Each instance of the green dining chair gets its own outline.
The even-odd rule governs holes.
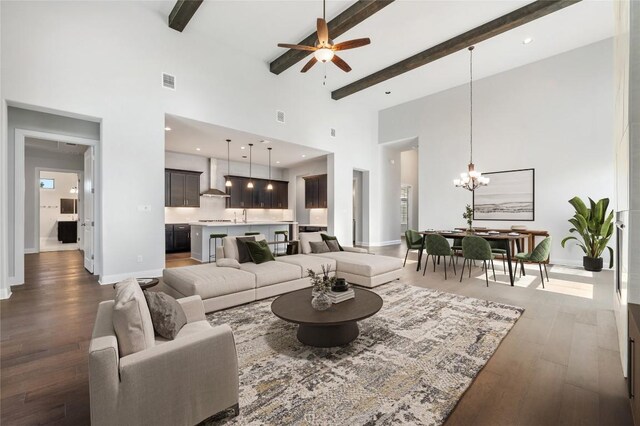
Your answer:
[[[547,282],[549,282],[548,271],[547,273],[546,263],[548,263],[551,247],[552,238],[549,236],[543,240],[535,247],[531,253],[517,253],[515,256],[516,261],[520,263],[521,270],[520,271],[520,275],[526,275],[524,268],[524,262],[537,263],[539,266],[540,274],[543,288],[545,288],[544,283],[544,279],[542,271],[543,266],[547,278]]]
[[[454,238],[453,241],[452,247],[451,247],[453,251],[456,256],[456,264],[458,261],[458,254],[462,254],[462,238]]]
[[[425,247],[427,256],[423,272],[423,276],[425,275],[428,263],[429,256],[432,256],[434,267],[434,273],[436,266],[436,258],[438,258],[438,263],[441,256],[444,258],[443,263],[445,275],[445,281],[447,278],[447,261],[446,257],[449,257],[449,261],[450,265],[453,265],[454,275],[456,275],[455,263],[452,258],[454,254],[446,238],[438,234],[427,234],[425,237]]]
[[[489,261],[493,270],[494,281],[496,281],[495,274],[495,270],[493,264],[493,260],[495,257],[491,250],[491,247],[488,241],[481,237],[475,236],[465,236],[462,241],[462,249],[464,260],[460,281],[461,283],[464,272],[464,267],[468,260],[469,264],[469,277],[471,277],[471,273],[472,261],[476,260],[484,262],[483,263],[487,288],[488,286],[488,280],[487,261]]]
[[[407,258],[410,250],[421,250],[422,246],[422,235],[416,231],[408,229],[410,230],[405,231],[405,237],[406,241],[407,249],[403,266],[403,268],[406,264]]]
[[[488,241],[491,247],[491,250],[494,255],[501,255],[503,264],[503,268],[505,275],[506,273],[506,257],[507,251],[504,247],[504,243],[502,241],[494,240],[490,240]]]

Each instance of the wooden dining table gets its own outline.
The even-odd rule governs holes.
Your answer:
[[[508,266],[511,287],[514,286],[515,276],[512,265],[511,242],[515,242],[518,253],[521,249],[520,244],[522,237],[519,233],[495,233],[475,232],[471,233],[458,231],[442,230],[444,231],[423,231],[418,233],[422,235],[421,248],[419,252],[418,259],[417,271],[420,271],[423,252],[425,248],[425,236],[429,234],[438,234],[448,239],[463,238],[469,235],[479,236],[487,240],[497,241],[501,242],[503,247],[506,251],[506,258]]]

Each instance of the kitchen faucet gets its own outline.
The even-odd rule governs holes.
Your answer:
[[[243,215],[243,223],[247,223],[247,209],[243,209],[242,213]]]

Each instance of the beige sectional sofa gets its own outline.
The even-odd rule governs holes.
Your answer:
[[[228,267],[219,267],[214,263],[167,269],[163,270],[163,282],[158,288],[177,298],[196,295],[201,296],[206,313],[282,294],[310,286],[310,279],[307,275],[307,270],[321,271],[322,265],[329,265],[334,272],[336,268],[336,261],[332,259],[300,255],[277,257],[275,261],[260,264],[250,263],[241,263],[239,269]],[[218,248],[217,258],[228,258],[239,259],[235,237],[224,237],[223,246]],[[264,235],[257,235],[255,240],[265,240]]]
[[[250,263],[241,263],[239,269],[228,267],[218,267],[214,263],[167,269],[163,270],[163,282],[158,288],[177,298],[196,295],[202,298],[206,313],[282,294],[310,286],[310,279],[307,275],[307,270],[311,269],[319,273],[323,265],[329,265],[333,274],[355,284],[371,288],[398,279],[402,273],[402,259],[369,254],[365,249],[344,247],[345,251],[316,254],[312,254],[309,242],[322,241],[321,232],[314,233],[300,233],[300,245],[302,254],[277,257],[275,261],[260,264]],[[236,237],[224,237],[222,247],[218,247],[216,254],[217,259],[225,258],[239,259]],[[257,235],[255,240],[265,240],[264,235]]]
[[[318,242],[322,241],[322,232],[299,233],[300,244],[300,248],[303,254],[312,257],[319,257],[336,261],[336,277],[347,279],[347,282],[370,288],[398,279],[402,274],[402,260],[398,258],[369,254],[366,250],[357,248],[348,247],[344,247],[344,251],[312,254],[310,242]]]

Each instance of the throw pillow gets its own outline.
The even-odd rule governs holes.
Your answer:
[[[249,236],[247,237],[237,237],[236,240],[238,248],[239,260],[238,258],[239,263],[244,263],[251,262],[252,260],[249,250],[246,243],[249,242],[255,242],[255,236]]]
[[[330,252],[330,249],[325,241],[322,241],[318,242],[309,242],[311,248],[311,252],[316,254],[321,253],[326,253]]]
[[[155,344],[153,325],[148,307],[143,292],[135,278],[130,278],[116,284],[116,293],[112,319],[114,330],[117,336],[119,352],[121,357],[131,354],[153,347]]]
[[[270,261],[274,261],[275,259],[266,241],[262,240],[257,242],[253,241],[247,241],[246,243],[253,262],[257,264],[264,263]]]
[[[323,241],[336,241],[337,245],[338,243],[339,251],[344,251],[344,250],[339,243],[336,236],[330,236],[326,234],[321,234]]]
[[[144,293],[150,312],[154,330],[160,336],[170,340],[174,340],[180,330],[187,322],[186,316],[180,304],[172,297],[163,292],[155,292],[145,291]]]
[[[330,252],[337,252],[341,251],[341,248],[337,240],[326,240],[325,242],[328,247]]]
[[[230,258],[221,258],[216,260],[216,265],[219,267],[228,267],[233,268],[240,269],[240,264],[236,259]]]

